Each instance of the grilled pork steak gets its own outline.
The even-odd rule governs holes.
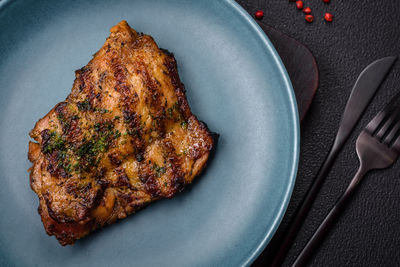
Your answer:
[[[56,237],[62,245],[71,244],[95,229],[123,218],[150,203],[161,198],[171,198],[193,180],[205,166],[210,153],[214,146],[214,139],[206,126],[191,113],[185,94],[185,89],[179,78],[176,62],[172,54],[159,48],[151,36],[137,33],[124,20],[110,29],[111,33],[103,46],[86,66],[77,71],[72,90],[64,102],[59,103],[45,116],[37,122],[30,135],[36,142],[30,142],[28,157],[33,164],[30,170],[30,181],[32,189],[37,193],[40,202],[38,210],[47,233]]]

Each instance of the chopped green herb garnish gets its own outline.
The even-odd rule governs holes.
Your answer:
[[[169,117],[172,118],[173,114],[173,112],[172,108],[169,108],[167,109]]]
[[[179,106],[179,105],[178,101],[176,101],[173,106],[173,109],[178,110]]]
[[[56,132],[52,132],[50,135],[50,138],[46,145],[44,147],[43,152],[46,153],[51,153],[55,150],[64,150],[65,148],[65,142],[60,135]]]
[[[114,136],[115,139],[119,138],[121,135],[120,131],[118,130],[116,130]]]
[[[95,125],[94,123],[94,130],[97,132],[101,131],[100,130],[101,124],[100,123],[96,123]]]
[[[166,172],[166,168],[162,166],[163,167],[161,167],[156,164],[153,165],[153,170],[156,172],[157,176],[158,177],[162,177],[160,176]]]
[[[85,101],[77,102],[77,107],[79,111],[87,111],[91,109],[91,105],[88,99],[83,100]]]
[[[182,121],[181,124],[182,128],[187,129],[188,125],[188,122],[186,121]]]
[[[133,136],[137,136],[138,134],[137,130],[135,129],[131,130],[130,128],[127,132],[129,135]]]

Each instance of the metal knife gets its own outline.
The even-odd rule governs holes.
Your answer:
[[[304,197],[300,207],[297,211],[289,226],[279,250],[275,256],[273,261],[272,266],[280,266],[285,258],[285,257],[314,201],[322,185],[338,154],[354,128],[362,114],[377,90],[389,72],[397,57],[392,56],[380,59],[373,62],[364,69],[359,76],[353,88],[343,113],[338,131],[329,153],[325,159],[312,185]]]

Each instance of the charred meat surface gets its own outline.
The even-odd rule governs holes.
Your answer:
[[[88,64],[76,72],[76,77],[71,91],[66,100],[56,105],[50,112],[37,122],[30,135],[36,142],[30,142],[28,157],[33,164],[30,170],[30,181],[32,189],[38,194],[40,204],[38,210],[47,233],[55,236],[62,245],[72,244],[95,229],[114,222],[127,216],[153,201],[163,198],[171,198],[193,180],[205,166],[210,153],[215,144],[211,134],[205,125],[192,114],[187,101],[184,87],[179,78],[176,62],[172,54],[159,48],[150,35],[136,33],[124,20],[110,29],[111,33],[102,47]]]

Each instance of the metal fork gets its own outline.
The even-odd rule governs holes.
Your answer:
[[[384,109],[375,116],[357,138],[356,145],[356,149],[360,164],[359,169],[351,181],[347,189],[318,228],[298,257],[292,266],[304,266],[314,250],[344,209],[359,184],[367,172],[374,169],[381,169],[386,168],[392,165],[398,157],[400,153],[400,107],[399,103],[400,94],[397,94]]]

